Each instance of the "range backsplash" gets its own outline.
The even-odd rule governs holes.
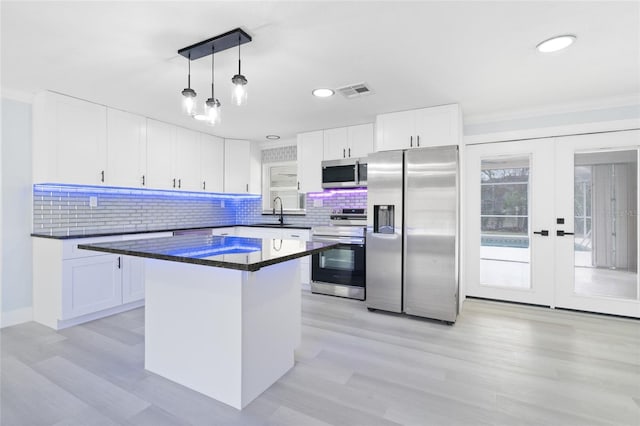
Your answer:
[[[118,188],[92,187],[69,185],[41,184],[33,187],[33,232],[48,234],[66,233],[70,235],[106,232],[127,232],[256,223],[267,222],[277,223],[277,216],[263,215],[261,198],[257,196],[197,193]],[[306,215],[285,215],[285,222],[302,226],[329,225],[329,217],[334,209],[343,207],[366,208],[366,191],[336,191],[306,194]],[[90,206],[91,196],[97,199],[97,207]]]

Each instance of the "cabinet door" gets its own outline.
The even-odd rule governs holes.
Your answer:
[[[249,193],[250,168],[251,150],[249,141],[243,140],[225,139],[225,146],[224,153],[225,157],[224,178],[224,191],[232,193]]]
[[[363,125],[351,126],[347,128],[348,132],[348,143],[349,141],[347,152],[349,157],[357,158],[361,157],[365,157],[370,153],[374,152],[374,146],[373,123]]]
[[[200,142],[200,136],[198,132],[182,128],[177,128],[176,132],[175,147],[175,163],[174,176],[177,180],[176,189],[191,191],[201,190],[201,182],[200,163],[201,159]]]
[[[145,269],[144,258],[128,256],[122,256],[122,303],[128,303],[144,299],[145,295]]]
[[[174,126],[158,121],[147,119],[147,187],[157,189],[173,189],[174,172],[173,167],[175,130]]]
[[[146,183],[146,119],[141,116],[108,108],[107,113],[107,183],[114,186],[135,187],[144,187]]]
[[[323,159],[323,131],[317,131],[299,134],[297,138],[297,161],[298,169],[299,191],[303,193],[314,192],[322,192],[322,172],[321,163]]]
[[[122,282],[120,257],[116,255],[102,255],[68,260],[63,260],[62,307],[62,320],[64,320],[114,307],[122,304]]]
[[[106,107],[69,97],[51,94],[55,97],[56,120],[55,125],[56,129],[57,181],[61,183],[86,184],[90,185],[103,184],[106,178]]]
[[[204,134],[200,134],[201,151],[200,162],[201,178],[200,189],[209,192],[223,192],[224,188],[224,139],[215,136]]]
[[[324,160],[335,160],[349,157],[348,140],[348,127],[341,127],[343,128],[328,129],[324,130],[323,139],[323,156]]]
[[[461,142],[459,140],[460,126],[460,114],[458,104],[453,104],[416,110],[416,138],[414,146],[423,147],[457,145]]]
[[[413,111],[404,111],[386,114],[377,116],[376,125],[376,151],[382,151],[411,148],[415,146],[415,112]]]

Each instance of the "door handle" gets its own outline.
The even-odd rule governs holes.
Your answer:
[[[532,233],[543,236],[547,236],[549,235],[549,231],[547,230],[543,230],[539,231],[535,231]]]
[[[563,230],[557,230],[556,233],[557,236],[574,235],[574,233],[572,232],[566,232]]]

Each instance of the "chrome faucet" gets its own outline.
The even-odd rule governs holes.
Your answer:
[[[279,200],[280,202],[280,214],[279,221],[280,225],[284,225],[283,208],[283,204],[282,199],[278,196],[276,196],[273,200],[273,215],[277,214],[276,213],[276,200]]]

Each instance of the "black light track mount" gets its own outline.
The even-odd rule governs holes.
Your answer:
[[[240,45],[248,43],[252,41],[252,37],[239,27],[225,33],[178,50],[178,54],[179,54],[192,61],[227,49],[237,47]]]

